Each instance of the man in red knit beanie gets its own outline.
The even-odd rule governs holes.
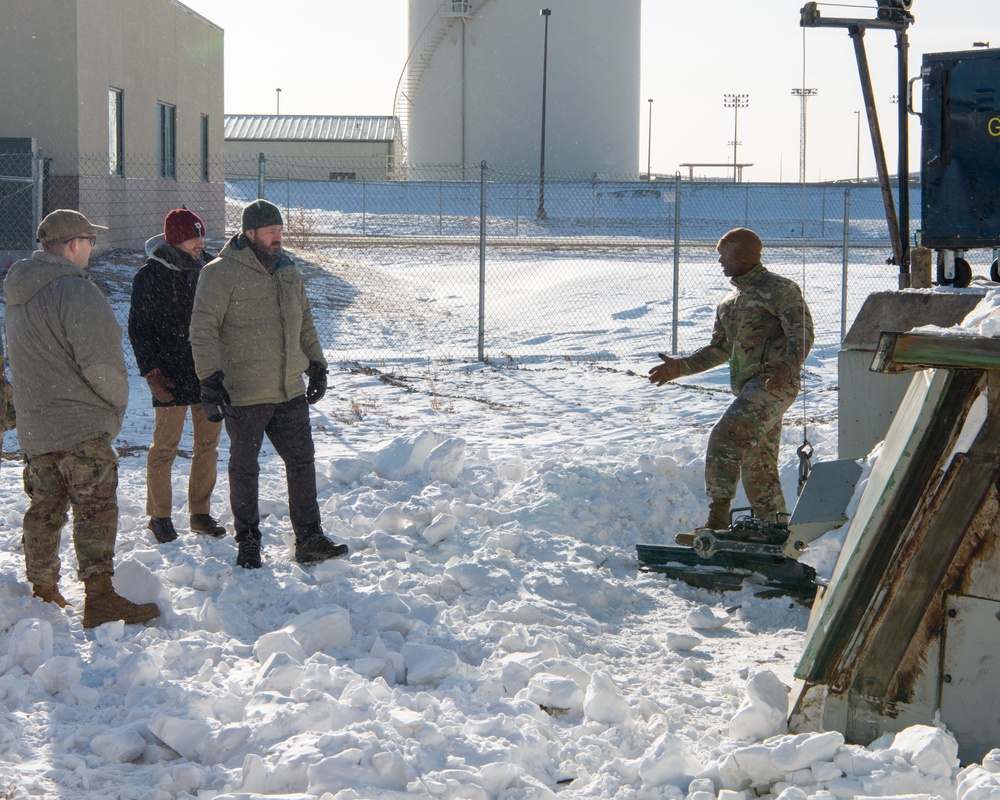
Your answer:
[[[196,375],[189,337],[189,329],[195,292],[201,269],[212,257],[205,253],[205,227],[200,217],[186,208],[177,208],[166,214],[163,233],[146,242],[148,260],[134,277],[129,318],[129,334],[140,373],[149,384],[154,410],[153,439],[147,457],[147,512],[150,516],[149,528],[158,542],[165,543],[178,538],[172,519],[171,471],[189,410],[192,422],[193,443],[188,493],[190,531],[218,537],[225,535],[225,528],[210,514],[210,503],[217,476],[217,451],[222,425],[206,418],[200,402],[200,384]]]

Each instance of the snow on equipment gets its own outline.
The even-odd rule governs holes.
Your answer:
[[[811,600],[815,590],[816,573],[812,568],[786,556],[783,550],[790,534],[787,516],[776,524],[754,516],[750,507],[731,510],[730,527],[726,530],[701,529],[688,533],[680,533],[675,536],[676,545],[637,545],[637,554],[642,568],[646,571],[660,572],[702,588],[728,590],[739,589],[745,579],[752,578],[765,590],[774,590]]]
[[[886,293],[869,297],[840,354],[840,455],[862,456],[881,440],[877,459],[861,494],[829,585],[817,590],[792,698],[789,731],[839,730],[850,743],[866,744],[915,724],[944,725],[957,740],[962,763],[978,762],[996,745],[996,722],[1000,715],[1000,379],[1000,339],[988,335],[1000,326],[997,311],[965,331],[926,330],[922,325],[945,329],[958,324],[986,294],[988,286],[973,290],[965,249],[993,248],[992,278],[997,281],[997,248],[1000,242],[1000,49],[925,54],[922,68],[923,100],[920,113],[914,111],[900,56],[901,97],[922,122],[922,213],[920,242],[912,253],[914,265],[937,250],[939,285],[964,288],[964,293]],[[909,3],[879,0],[879,19],[906,28]],[[820,22],[815,2],[803,8],[802,25]],[[860,20],[850,32],[857,45],[865,29]],[[901,289],[909,285],[905,257],[901,262]]]
[[[938,284],[963,291],[906,291],[911,285],[906,205],[900,184],[901,215],[897,222],[887,190],[887,218],[902,291],[871,294],[858,314],[837,355],[840,381],[838,453],[841,460],[813,467],[789,521],[782,554],[788,561],[854,502],[841,553],[827,585],[819,580],[790,704],[789,732],[839,730],[848,742],[863,745],[916,724],[943,725],[955,737],[963,764],[979,762],[997,744],[996,723],[1000,713],[1000,339],[989,334],[1000,328],[1000,311],[963,330],[954,330],[987,295],[990,285],[971,288],[965,250],[993,248],[992,279],[997,281],[1000,226],[1000,48],[924,55],[922,120],[922,229],[912,254],[915,265],[937,251]],[[705,571],[711,561],[731,576],[759,568],[732,545],[736,519],[728,532],[696,532],[686,548],[639,548],[643,569],[671,570],[684,579]],[[854,43],[867,106],[871,93],[863,44],[865,28],[896,30],[900,55],[900,98],[908,98],[912,83],[905,80],[905,28],[912,20],[909,1],[879,0],[877,21],[822,19],[815,2],[802,8],[803,27],[846,26]],[[754,530],[747,542],[757,547],[756,559],[774,558],[774,532]],[[866,458],[881,443],[865,484],[859,486],[856,460]],[[905,174],[905,135],[901,129],[900,174]],[[776,561],[763,581],[780,584]],[[878,163],[880,182],[889,190],[884,163]],[[874,149],[882,146],[871,124]]]

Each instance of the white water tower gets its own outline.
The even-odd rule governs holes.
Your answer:
[[[461,178],[462,167],[486,162],[492,167],[537,172],[541,153],[544,24],[541,8],[549,8],[547,40],[545,126],[545,172],[552,177],[636,178],[639,172],[640,78],[640,0],[409,0],[409,57],[397,91],[394,113],[399,120],[397,149],[412,178],[430,177],[430,170]]]

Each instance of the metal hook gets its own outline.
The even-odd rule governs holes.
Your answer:
[[[813,447],[807,439],[803,439],[803,443],[796,451],[799,458],[799,477],[797,494],[800,495],[808,478],[811,467],[811,458],[814,452]]]

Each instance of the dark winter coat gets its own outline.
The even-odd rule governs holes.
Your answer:
[[[128,326],[128,332],[140,374],[144,376],[157,367],[173,384],[174,401],[164,403],[153,398],[153,406],[185,406],[200,403],[200,388],[190,344],[189,330],[196,288],[202,266],[213,257],[205,253],[201,261],[196,261],[183,251],[166,243],[161,235],[148,240],[146,248],[149,258],[136,274],[133,280]]]

